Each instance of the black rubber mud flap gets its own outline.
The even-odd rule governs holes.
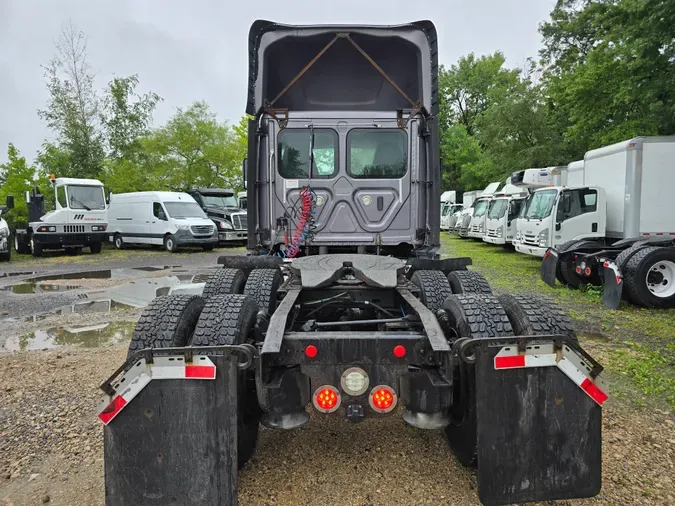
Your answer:
[[[557,367],[549,367],[494,370],[494,358],[501,346],[475,348],[478,439],[477,472],[479,498],[484,505],[496,505],[535,501],[590,497],[597,495],[601,487],[601,408]]]
[[[603,264],[604,286],[602,301],[603,305],[611,309],[618,309],[621,300],[623,289],[623,277],[616,263],[607,259]]]
[[[559,254],[557,250],[553,248],[549,248],[546,252],[542,261],[541,270],[541,279],[547,284],[552,287],[555,285],[556,275],[556,271],[559,258]]]
[[[207,504],[233,506],[237,504],[237,357],[231,354],[220,356],[210,357],[216,367],[216,379],[211,381],[166,379],[150,381],[104,429],[105,491],[106,506],[200,505]]]

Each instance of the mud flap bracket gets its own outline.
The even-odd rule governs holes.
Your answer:
[[[590,379],[594,364],[574,349],[579,345],[563,343],[557,347],[551,338],[542,341],[529,341],[524,350],[514,342],[507,348],[504,341],[473,347],[472,359],[475,360],[478,457],[478,489],[480,500],[487,505],[597,496],[601,486],[601,407],[563,367],[556,367],[555,361],[564,350],[575,352],[572,359],[575,371],[582,366],[585,377]],[[525,361],[531,361],[539,358],[542,362],[536,366],[525,365]],[[508,367],[497,368],[498,363]]]

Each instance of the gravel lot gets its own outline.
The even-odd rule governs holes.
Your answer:
[[[398,412],[388,418],[367,420],[355,426],[339,417],[315,418],[307,427],[291,432],[262,429],[257,453],[240,474],[240,505],[301,504],[344,505],[478,504],[475,476],[454,460],[441,431],[418,431],[404,424]],[[97,348],[71,347],[0,355],[0,505],[56,504],[61,505],[104,505],[102,443],[102,427],[95,416],[100,397],[98,385],[123,361],[126,351],[125,343]],[[675,416],[659,406],[639,407],[612,397],[604,409],[603,488],[601,495],[591,500],[562,502],[566,504],[675,504]],[[14,297],[0,291],[0,312],[10,312],[0,324],[0,339],[50,327],[118,321],[135,321],[140,310],[128,310],[99,314],[55,315],[43,320],[27,322],[18,317],[39,308],[54,307],[73,295],[67,292],[44,296],[16,295],[36,302],[17,304]],[[180,262],[190,272],[215,264],[216,255],[197,255]],[[588,343],[588,350],[602,361],[603,349],[601,343]],[[124,263],[123,267],[159,264],[146,258]],[[119,263],[101,264],[95,268],[120,267]],[[87,290],[100,285],[96,282],[85,281]]]

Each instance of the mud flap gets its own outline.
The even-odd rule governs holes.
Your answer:
[[[502,346],[475,348],[476,366],[478,457],[478,491],[480,499],[485,506],[534,501],[588,497],[597,496],[601,487],[601,407],[557,367],[495,369],[495,357]]]
[[[559,254],[554,248],[549,248],[544,255],[542,262],[541,269],[541,279],[547,284],[552,287],[555,285],[557,264],[558,264]]]
[[[607,260],[603,263],[604,285],[602,300],[603,305],[611,309],[618,309],[621,300],[623,285],[623,278],[617,265],[613,261]]]
[[[163,379],[150,382],[104,427],[105,492],[106,506],[131,505],[141,506],[177,504],[184,505],[210,504],[237,505],[237,386],[238,368],[236,355],[210,356],[216,367],[215,381],[188,381],[177,379]]]

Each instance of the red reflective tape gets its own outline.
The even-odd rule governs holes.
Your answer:
[[[644,233],[641,235],[645,236],[649,236],[651,234],[649,233]]]
[[[525,367],[525,355],[516,355],[514,356],[495,356],[495,369],[499,369],[518,368]]]
[[[215,379],[215,366],[207,366],[185,365],[185,378],[202,378]]]
[[[601,405],[608,399],[608,395],[600,389],[592,382],[587,378],[580,384],[582,389],[588,393],[588,395],[600,405]]]
[[[659,236],[664,235],[663,232],[657,232],[656,235]]]
[[[108,424],[120,411],[127,403],[126,399],[121,396],[116,396],[110,403],[102,412],[98,415],[100,419],[104,424]]]

